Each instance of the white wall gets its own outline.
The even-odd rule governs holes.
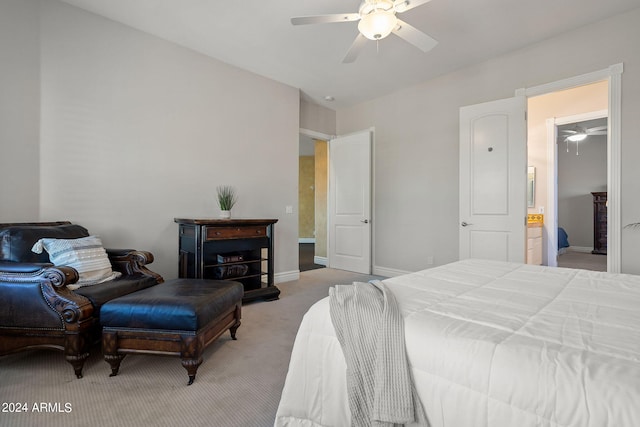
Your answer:
[[[237,69],[121,25],[56,2],[42,1],[42,57],[38,57],[38,0],[4,0],[0,5],[0,52],[13,58],[10,67],[2,60],[0,109],[0,140],[2,151],[0,195],[13,206],[0,208],[3,221],[69,219],[86,225],[110,245],[152,250],[158,259],[152,267],[169,278],[177,273],[176,216],[216,216],[213,190],[217,184],[236,184],[241,197],[234,215],[276,217],[276,273],[297,271],[297,215],[284,216],[284,205],[297,206],[297,152],[300,102],[297,90]],[[336,112],[336,133],[342,134],[375,126],[375,266],[408,272],[427,267],[428,255],[441,265],[458,257],[458,107],[513,96],[514,89],[552,82],[624,62],[622,109],[622,224],[640,221],[640,169],[636,165],[640,150],[636,136],[640,131],[640,59],[635,41],[640,40],[640,9],[360,105]],[[640,231],[622,230],[622,271],[640,273]],[[32,156],[38,151],[39,60],[42,64],[42,164],[39,169]],[[12,156],[9,167],[4,159],[7,152]],[[7,108],[21,113],[6,116]]]
[[[307,101],[301,97],[300,104],[300,128],[328,135],[336,135],[336,112],[323,106]]]
[[[640,8],[636,10],[545,41],[514,52],[357,106],[337,111],[337,133],[342,134],[375,126],[375,209],[374,220],[375,246],[374,261],[377,268],[413,271],[427,267],[426,258],[433,255],[435,264],[443,264],[458,259],[458,139],[459,107],[513,96],[516,89],[535,86],[606,68],[613,64],[624,62],[625,71],[622,76],[622,189],[621,202],[622,224],[640,221],[640,170],[637,166],[640,150],[636,135],[640,133],[640,57],[636,44],[640,37]],[[622,272],[640,272],[640,231],[622,230]]]
[[[173,217],[217,217],[219,211],[215,199],[215,186],[225,184],[237,187],[239,199],[231,214],[236,217],[279,218],[275,228],[275,274],[285,275],[298,270],[297,215],[285,215],[286,205],[297,206],[297,180],[299,93],[296,89],[236,68],[152,36],[70,6],[43,0],[41,8],[42,119],[41,124],[40,218],[44,220],[67,219],[81,224],[102,237],[106,246],[144,249],[152,252],[157,260],[151,268],[169,279],[177,276],[177,227]]]
[[[1,0],[0,5],[0,198],[0,222],[33,221],[38,220],[39,190],[39,104],[40,99],[39,68],[39,34],[38,3],[33,1],[15,0]]]

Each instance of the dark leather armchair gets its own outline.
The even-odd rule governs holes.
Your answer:
[[[37,348],[51,348],[64,351],[65,358],[73,367],[77,377],[82,378],[82,369],[92,344],[100,338],[99,319],[100,307],[109,300],[164,282],[162,277],[145,266],[153,262],[153,255],[146,251],[106,249],[113,270],[122,273],[119,278],[105,282],[72,290],[66,286],[78,282],[79,275],[76,270],[67,266],[54,266],[49,260],[47,253],[35,254],[30,250],[40,238],[72,239],[90,236],[84,227],[66,222],[53,222],[0,224],[0,330],[0,355]]]

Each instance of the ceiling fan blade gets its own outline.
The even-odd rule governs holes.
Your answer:
[[[424,52],[427,52],[433,48],[439,43],[436,40],[419,30],[403,21],[399,19],[397,21],[398,25],[392,32],[418,48]]]
[[[578,132],[574,130],[570,130],[566,129],[568,130],[561,130],[561,132],[571,134],[579,133]]]
[[[423,4],[427,3],[432,0],[396,0],[394,3],[394,7],[397,13],[402,13],[419,6]]]
[[[607,126],[596,126],[598,127],[594,127],[587,129],[587,132],[590,133],[596,131],[600,131],[605,130],[605,131],[607,130]]]
[[[346,13],[344,14],[318,15],[313,16],[309,16],[295,17],[291,18],[291,23],[294,25],[320,24],[327,23],[345,22],[356,21],[360,19],[360,15],[357,13]]]
[[[362,49],[365,45],[368,39],[360,33],[358,34],[342,61],[344,63],[353,63],[360,53]]]
[[[588,135],[607,135],[607,131],[605,130],[603,131],[601,131],[587,132]]]

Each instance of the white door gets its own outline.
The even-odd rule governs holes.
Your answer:
[[[345,136],[337,137],[329,142],[329,177],[328,260],[329,267],[367,274],[371,272],[371,131],[364,131]]]
[[[527,167],[525,97],[516,97],[460,108],[460,194],[459,249],[460,259],[471,258],[490,259],[525,263],[526,249],[526,189]]]

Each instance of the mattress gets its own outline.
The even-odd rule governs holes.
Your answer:
[[[404,319],[407,356],[415,386],[432,427],[546,426],[615,427],[640,425],[640,276],[608,273],[481,260],[464,260],[443,266],[392,278],[383,281],[395,296]],[[294,344],[289,368],[275,422],[275,426],[350,426],[345,376],[346,365],[330,319],[328,298],[313,305],[303,319]]]

